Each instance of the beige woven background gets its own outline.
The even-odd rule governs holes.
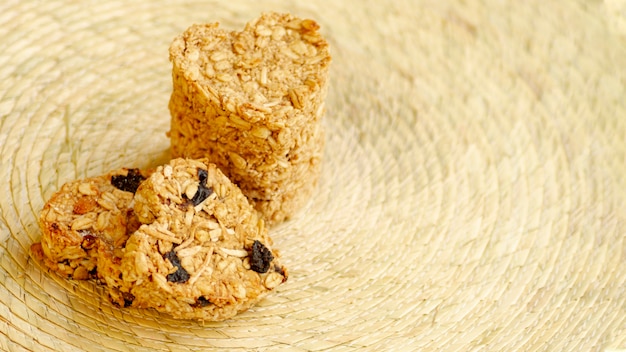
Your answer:
[[[0,3],[0,350],[16,351],[116,350],[120,351],[233,349],[302,351],[403,350],[504,350],[607,351],[626,348],[626,69],[626,5],[624,1],[375,1],[98,1],[9,1]],[[318,192],[301,216],[271,231],[292,274],[287,284],[255,308],[223,324],[176,321],[151,311],[119,310],[107,302],[101,288],[89,282],[70,282],[51,274],[29,258],[28,247],[41,236],[35,218],[44,203],[64,182],[124,166],[145,167],[168,161],[170,70],[167,53],[170,40],[192,23],[217,21],[234,30],[266,10],[282,10],[317,20],[332,46],[333,62],[327,114],[328,138],[323,174]]]

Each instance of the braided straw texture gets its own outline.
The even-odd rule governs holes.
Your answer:
[[[279,1],[33,1],[11,0],[0,3],[0,349],[11,351],[149,351],[250,350],[321,351],[383,350],[606,351],[626,349],[626,70],[626,4],[622,1],[388,1],[369,0]],[[264,11],[287,11],[317,20],[331,45],[333,58],[327,109],[327,144],[319,188],[305,210],[294,219],[270,231],[291,274],[288,282],[250,311],[223,323],[177,321],[150,310],[119,309],[108,303],[103,288],[91,282],[68,281],[50,273],[30,257],[28,247],[41,236],[36,219],[45,201],[65,182],[119,168],[156,166],[169,160],[169,114],[167,106],[172,83],[167,51],[171,40],[191,24],[218,21],[228,29],[238,29]]]

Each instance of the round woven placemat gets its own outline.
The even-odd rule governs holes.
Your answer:
[[[333,350],[514,350],[605,351],[626,349],[626,59],[626,5],[621,1],[366,1],[150,1],[9,1],[0,5],[0,350],[16,351],[116,350],[120,351],[233,349],[306,351]],[[168,47],[173,38],[191,24],[218,21],[233,30],[268,10],[285,11],[318,20],[333,49],[332,79],[327,104],[327,145],[319,189],[301,215],[271,231],[291,274],[289,281],[259,305],[230,321],[215,323],[177,321],[149,310],[118,309],[107,302],[103,289],[91,282],[67,281],[49,272],[30,257],[28,247],[41,236],[36,219],[45,201],[66,181],[101,174],[117,167],[151,167],[168,160],[169,98],[171,83]]]

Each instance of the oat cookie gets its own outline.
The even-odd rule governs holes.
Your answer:
[[[113,301],[121,305],[143,308],[153,308],[177,318],[207,320],[225,320],[247,309],[287,279],[287,271],[278,261],[279,254],[274,250],[263,221],[257,214],[239,189],[214,165],[204,160],[174,159],[168,164],[160,167],[138,187],[135,197],[134,211],[142,225],[129,237],[121,263],[121,285],[111,287],[110,293]]]
[[[324,131],[322,119],[325,112],[324,101],[326,96],[330,58],[328,44],[318,31],[319,25],[311,19],[301,19],[288,14],[268,13],[247,24],[243,32],[233,32],[222,29],[217,23],[192,26],[174,40],[170,48],[170,59],[173,65],[173,90],[169,104],[171,115],[170,137],[173,157],[207,158],[216,164],[245,194],[271,225],[287,219],[303,206],[313,193],[319,176],[324,145]]]
[[[76,279],[97,278],[97,266],[109,267],[116,258],[121,258],[121,251],[130,233],[139,227],[139,223],[134,214],[132,207],[133,194],[139,184],[149,173],[133,169],[120,169],[101,176],[66,183],[60,190],[56,192],[44,206],[40,214],[39,223],[42,230],[41,242],[31,245],[32,253],[44,262],[46,266],[64,276]]]

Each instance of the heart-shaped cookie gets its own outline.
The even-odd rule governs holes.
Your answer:
[[[142,225],[128,238],[121,263],[121,280],[110,280],[114,285],[110,287],[111,298],[120,305],[155,309],[169,314],[176,318],[208,320],[221,320],[229,318],[247,309],[287,279],[287,271],[280,263],[264,224],[240,190],[214,165],[204,160],[174,159],[168,164],[160,167],[140,185],[135,195],[134,211]]]
[[[39,223],[42,230],[41,242],[31,245],[32,253],[48,267],[64,276],[77,279],[101,278],[100,270],[109,270],[119,258],[128,236],[138,228],[139,224],[132,210],[133,194],[141,181],[149,175],[151,171],[141,171],[137,169],[119,169],[100,176],[67,182],[46,202],[40,214]]]

